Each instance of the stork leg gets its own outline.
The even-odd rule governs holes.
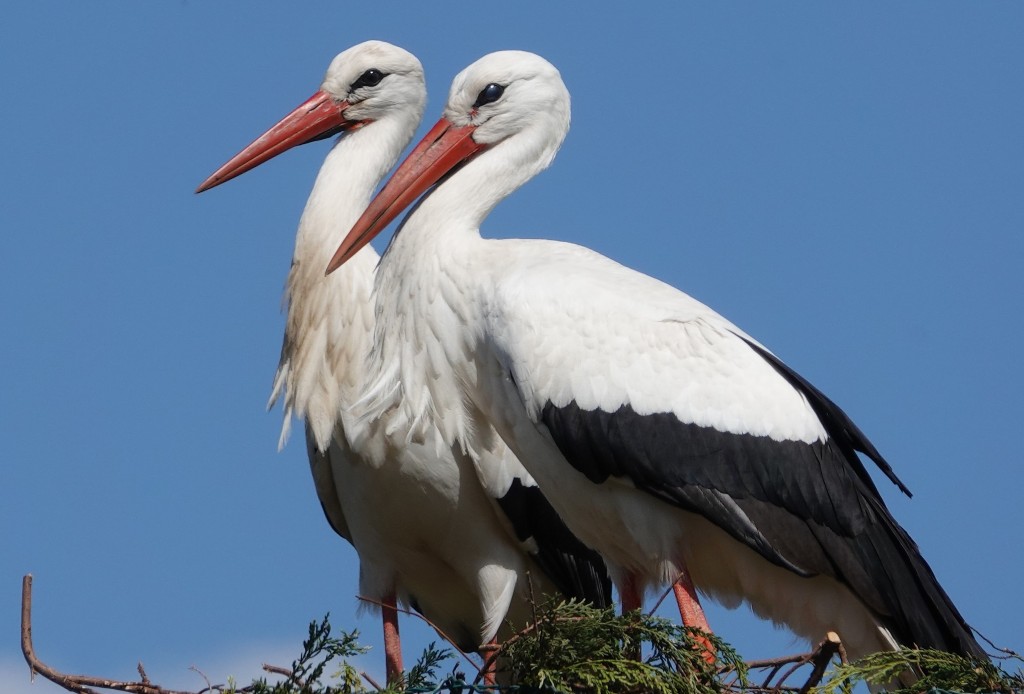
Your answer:
[[[637,575],[633,573],[627,573],[619,589],[620,597],[621,611],[623,615],[633,611],[642,609],[643,595],[638,586],[639,581]],[[629,658],[639,661],[641,658],[641,651],[638,644],[625,650],[624,655]]]
[[[496,684],[496,659],[494,655],[498,648],[497,637],[493,637],[488,643],[483,645],[480,649],[485,661],[482,673],[482,681],[485,686],[492,686]]]
[[[620,596],[621,612],[625,614],[631,611],[641,609],[643,597],[638,586],[638,577],[633,573],[627,573],[620,587]]]
[[[688,571],[684,570],[673,585],[673,589],[679,610],[682,622],[684,626],[697,628],[707,633],[712,633]],[[702,636],[697,636],[696,640],[704,650],[704,658],[710,665],[715,663],[715,650],[710,641]]]
[[[391,685],[396,683],[400,680],[403,670],[396,598],[394,591],[383,596],[382,613],[387,684]]]
[[[673,585],[673,589],[682,621],[685,626],[698,628],[708,633],[712,633],[690,577],[688,571],[684,570]]]

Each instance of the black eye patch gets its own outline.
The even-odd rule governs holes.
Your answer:
[[[370,68],[363,73],[359,78],[350,85],[350,90],[353,91],[362,87],[372,87],[378,85],[386,75],[382,71],[375,68]]]
[[[478,108],[484,105],[492,103],[498,100],[503,94],[505,87],[495,83],[490,83],[481,90],[472,108]]]

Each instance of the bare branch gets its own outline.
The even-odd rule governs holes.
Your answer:
[[[367,673],[364,671],[359,674],[377,691],[382,691],[383,687],[378,683]]]
[[[815,686],[820,683],[832,659],[838,656],[845,663],[845,650],[839,636],[834,632],[829,632],[821,643],[811,652],[768,659],[750,661],[746,663],[749,670],[767,670],[768,674],[760,686],[748,688],[748,690],[796,692],[798,694],[807,694]],[[807,665],[813,665],[810,674],[804,685],[798,687],[788,686],[784,683],[795,673]],[[783,669],[787,665],[791,667]]]
[[[213,685],[206,676],[195,667],[190,668],[206,680],[206,688],[196,693],[167,689],[153,683],[149,678],[141,662],[136,665],[141,681],[129,682],[84,675],[65,674],[42,662],[35,653],[32,636],[31,614],[32,604],[32,575],[25,575],[22,584],[21,639],[23,653],[33,678],[37,673],[68,691],[78,694],[102,694],[98,689],[125,692],[129,694],[200,694],[225,692],[226,685]],[[836,633],[830,631],[813,652],[770,659],[750,661],[746,664],[749,670],[763,670],[768,672],[761,686],[741,686],[739,682],[723,683],[723,691],[738,692],[744,689],[749,692],[782,692],[788,694],[807,694],[822,681],[829,664],[835,657],[845,664],[848,660],[844,646]],[[540,629],[541,625],[536,620],[510,636],[500,645],[489,644],[481,647],[485,666],[480,667],[439,628],[424,616],[408,609],[396,607],[399,612],[417,617],[426,623],[477,671],[479,680],[504,650],[519,640]],[[303,682],[295,680],[295,673],[285,668],[263,663],[263,670],[269,673],[282,676],[302,686]],[[808,678],[801,687],[786,685],[786,681],[807,664],[811,666]],[[379,692],[383,688],[366,673],[361,671],[361,677]],[[382,603],[377,600],[360,596],[360,600],[384,607]],[[235,690],[241,694],[253,691],[253,685]],[[1000,648],[1009,657],[1019,657],[1015,652]],[[529,588],[533,597],[532,581]],[[583,619],[575,616],[572,621]]]
[[[207,676],[194,664],[190,665],[189,670],[195,673],[201,677],[207,686],[197,694],[203,694],[206,692],[214,691],[216,688],[212,684]]]
[[[991,658],[1003,660],[1009,659],[1024,660],[1020,654],[1009,648],[997,646],[996,644],[976,629],[972,629],[974,633],[998,653],[988,653]]]
[[[65,674],[43,663],[35,654],[32,638],[31,613],[32,601],[32,574],[23,576],[22,587],[21,636],[22,652],[33,675],[37,673],[66,690],[78,694],[100,694],[92,687],[127,692],[134,694],[190,694],[192,693],[166,689],[152,684],[148,679],[140,663],[139,670],[142,681],[136,682],[126,682],[85,675]]]
[[[675,583],[682,579],[684,574],[680,573],[674,581],[668,585],[668,586],[662,593],[652,607],[648,612],[648,616],[653,616],[667,597],[673,590]]]
[[[814,666],[811,674],[806,683],[801,687],[800,694],[805,694],[822,680],[826,670],[833,657],[837,655],[842,645],[840,638],[835,632],[828,632],[825,639],[820,645],[812,660]]]
[[[262,669],[266,672],[291,678],[293,672],[289,669],[265,663],[262,664]]]

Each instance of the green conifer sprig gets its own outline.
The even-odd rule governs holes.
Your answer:
[[[612,609],[599,609],[577,602],[544,604],[538,610],[535,624],[522,630],[505,641],[497,653],[499,668],[512,681],[525,688],[545,691],[610,693],[615,692],[650,692],[660,694],[718,694],[721,690],[718,673],[725,668],[734,671],[745,683],[745,667],[735,651],[715,636],[673,624],[667,620],[640,612],[616,615]],[[700,643],[698,636],[706,639],[714,656],[714,662],[709,662],[707,646]]]
[[[234,692],[260,694],[358,694],[373,691],[383,694],[581,693],[606,694],[744,694],[768,691],[805,691],[811,682],[800,688],[750,685],[747,668],[736,652],[719,638],[639,611],[617,616],[612,609],[597,609],[577,602],[547,603],[537,608],[536,622],[511,635],[495,652],[499,685],[487,685],[457,670],[462,663],[451,650],[430,644],[401,682],[382,690],[367,688],[348,659],[365,653],[354,630],[332,638],[328,618],[312,622],[300,656],[293,662],[291,675],[272,685],[261,679]],[[912,687],[890,689],[890,694],[911,694],[939,690],[946,692],[1024,694],[1024,673],[1009,674],[1003,667],[933,650],[903,650],[879,653],[834,668],[811,694],[848,694],[859,683],[887,687],[909,670],[920,677]],[[336,660],[341,664],[330,677],[323,677],[329,663]],[[777,661],[809,663],[810,654]],[[1011,653],[1008,659],[1024,664],[1020,656]]]
[[[1012,674],[988,661],[979,661],[942,651],[925,649],[904,649],[899,651],[879,652],[837,667],[829,673],[825,682],[815,689],[815,694],[839,694],[850,690],[858,682],[887,687],[890,694],[915,694],[932,690],[938,690],[969,693],[994,692],[1009,694],[1024,692],[1024,672]],[[890,687],[891,683],[898,681],[899,676],[907,671],[916,673],[918,680],[910,687]],[[1011,658],[1024,663],[1018,655]]]

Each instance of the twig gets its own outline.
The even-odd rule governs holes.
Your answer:
[[[22,652],[33,676],[37,673],[68,691],[78,694],[99,694],[92,687],[122,691],[134,694],[189,694],[191,693],[165,689],[149,682],[140,666],[140,674],[144,680],[139,682],[126,682],[84,675],[75,675],[62,673],[42,662],[35,654],[32,639],[31,612],[32,602],[32,574],[27,574],[22,579],[21,634]]]
[[[806,694],[822,680],[829,663],[836,655],[845,663],[845,650],[839,636],[834,632],[829,632],[824,640],[811,652],[768,659],[749,661],[745,664],[749,670],[758,670],[765,669],[769,671],[767,676],[757,690],[764,691],[784,691]],[[813,665],[810,675],[801,687],[786,686],[785,681],[801,668],[809,664]],[[787,665],[792,666],[782,670]]]
[[[266,672],[291,678],[293,674],[292,670],[277,666],[265,663],[262,664],[262,669]]]
[[[838,648],[838,656],[842,665],[848,665],[850,662],[844,644],[839,643]]]
[[[809,662],[810,662],[810,659],[796,663],[790,666],[790,668],[784,671],[779,677],[773,688],[778,688],[784,685],[787,679],[798,670]]]
[[[976,635],[980,638],[992,648],[1000,653],[999,655],[993,653],[988,655],[993,658],[1000,659],[1016,659],[1021,660],[1022,658],[1020,654],[1013,650],[1005,647],[998,646],[992,641],[979,631],[976,629],[972,629]]]
[[[527,573],[527,584],[529,595],[529,602],[531,609],[532,617],[532,621],[535,625],[538,621],[537,608],[537,604],[532,576],[528,570]],[[543,647],[543,642],[541,642],[541,647]]]
[[[780,666],[799,661],[805,661],[813,656],[813,652],[806,653],[779,657],[769,659],[746,661],[747,669],[759,669],[777,666],[782,667]]]
[[[452,647],[476,670],[480,672],[481,668],[442,630],[430,620],[420,613],[395,605],[394,609],[399,612],[418,618],[434,629],[436,633]],[[358,595],[357,599],[381,607],[385,607],[384,603],[378,600],[364,596]]]
[[[527,572],[529,596],[529,602],[531,610],[533,624],[538,624],[537,603],[531,574]],[[544,632],[538,629],[538,643],[541,650],[545,649]],[[485,667],[488,665],[485,661]]]
[[[835,655],[837,655],[842,645],[840,638],[835,632],[828,632],[824,641],[822,641],[812,660],[814,666],[811,674],[807,681],[800,690],[800,694],[806,694],[809,690],[820,682],[824,675],[829,663]]]
[[[675,580],[668,585],[667,589],[665,589],[649,611],[647,616],[653,616],[660,606],[665,600],[671,591],[672,593],[675,583],[682,579],[684,574],[680,573]]]
[[[380,691],[383,689],[380,684],[375,681],[367,672],[363,671],[360,674],[375,690]]]
[[[195,673],[202,678],[205,683],[206,683],[206,687],[197,694],[204,694],[205,692],[214,691],[215,689],[214,685],[210,681],[208,677],[194,664],[189,666],[189,670]]]

